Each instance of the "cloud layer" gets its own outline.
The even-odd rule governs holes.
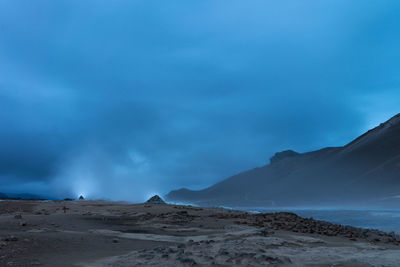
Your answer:
[[[289,148],[302,152],[328,146],[343,144],[400,110],[399,74],[400,70],[400,4],[396,1],[278,1],[200,1],[40,1],[0,1],[0,191],[27,191],[61,197],[82,194],[94,197],[140,201],[152,193],[163,193],[179,187],[202,188],[240,171],[265,164],[274,152]]]

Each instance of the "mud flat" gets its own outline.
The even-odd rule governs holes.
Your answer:
[[[0,206],[0,266],[99,266],[200,266],[204,265],[227,266],[394,266],[400,266],[400,240],[397,236],[383,232],[333,224],[308,218],[302,218],[291,213],[276,213],[254,214],[217,208],[203,208],[187,206],[156,204],[133,204],[98,201],[1,201]]]

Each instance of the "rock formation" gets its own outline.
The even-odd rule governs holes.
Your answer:
[[[154,196],[150,198],[150,199],[146,201],[146,203],[153,204],[166,204],[163,199],[159,196],[158,195],[154,195]]]

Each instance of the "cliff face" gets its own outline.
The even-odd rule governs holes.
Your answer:
[[[344,204],[363,205],[388,204],[399,203],[400,197],[400,114],[375,128],[369,131],[343,147],[326,148],[316,151],[301,154],[290,150],[274,154],[269,165],[247,171],[231,177],[206,189],[198,191],[183,189],[170,192],[165,198],[170,201],[188,202],[203,205],[255,206],[339,205]]]

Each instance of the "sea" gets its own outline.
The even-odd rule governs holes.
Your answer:
[[[267,208],[261,208],[246,208],[247,211],[259,213],[280,212],[291,212],[303,217],[308,218],[312,217],[313,219],[326,221],[339,224],[371,229],[378,229],[387,232],[395,232],[396,234],[400,234],[400,209],[351,209],[329,208],[273,208],[275,209]]]
[[[349,207],[279,207],[274,208],[268,207],[269,208],[261,207],[244,207],[218,206],[221,208],[245,211],[255,213],[292,212],[304,218],[312,218],[318,220],[325,221],[337,224],[345,225],[363,228],[380,230],[389,233],[393,232],[397,235],[400,235],[400,209],[379,208]],[[170,204],[185,205],[190,205],[197,206],[191,203],[175,202],[169,202]]]

